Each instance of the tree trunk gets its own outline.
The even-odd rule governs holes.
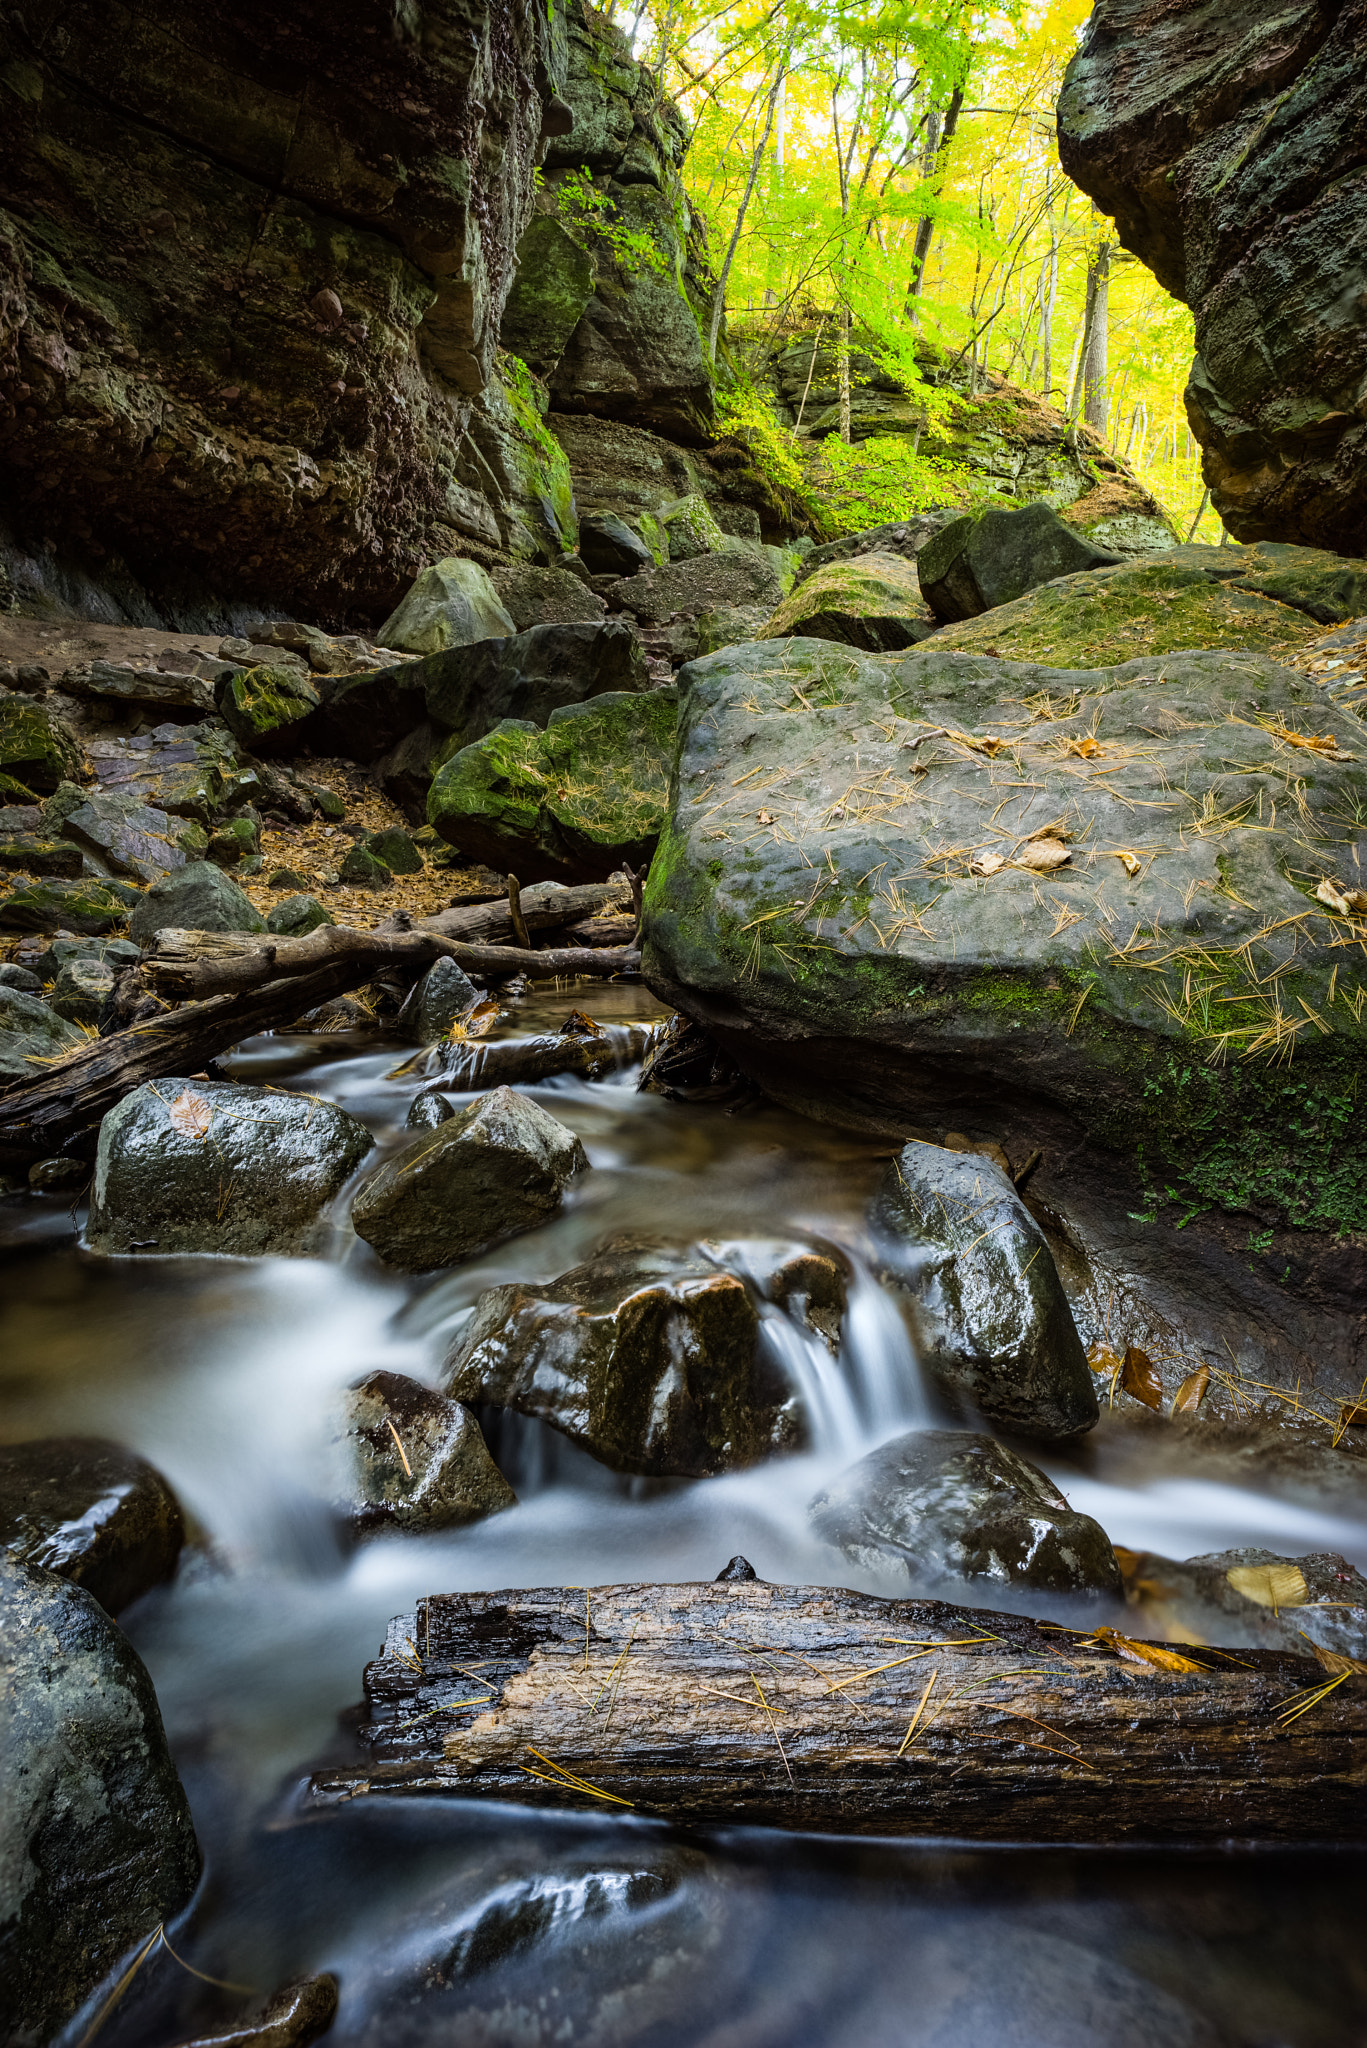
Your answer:
[[[707,347],[708,361],[715,365],[717,341],[725,309],[725,294],[727,284],[751,199],[773,128],[776,109],[786,73],[789,52],[785,47],[767,102],[764,128],[759,142],[752,155],[747,181],[739,205],[734,227],[714,289]]]
[[[937,192],[964,99],[966,81],[952,92],[941,127],[937,116],[932,117],[938,130],[932,157],[928,135],[926,179],[935,178]],[[913,251],[911,270],[906,293],[906,309],[915,319],[916,309],[915,303],[921,294],[935,227],[934,219],[927,214],[919,220]]]
[[[1363,1680],[1351,1675],[1296,1718],[1281,1718],[1303,1689],[1328,1682],[1312,1658],[1252,1650],[1194,1649],[1189,1670],[1161,1669],[1085,1639],[1082,1631],[927,1600],[884,1600],[839,1590],[726,1580],[718,1583],[534,1589],[431,1597],[391,1624],[384,1652],[365,1672],[370,1762],[321,1771],[311,1782],[313,1804],[378,1792],[485,1797],[663,1818],[676,1825],[740,1825],[1027,1840],[1216,1839],[1331,1840],[1360,1832],[1367,1738]]]
[[[1108,300],[1110,244],[1104,239],[1098,249],[1089,273],[1087,341],[1083,353],[1083,416],[1087,424],[1103,437],[1106,433],[1108,422],[1107,361],[1108,331]]]
[[[851,439],[851,390],[850,347],[851,317],[848,307],[841,307],[838,317],[837,338],[837,368],[839,415],[839,437],[848,446]]]

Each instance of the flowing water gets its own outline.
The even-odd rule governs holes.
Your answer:
[[[145,1963],[97,2029],[107,2048],[159,2048],[243,2007],[242,1991],[327,1968],[343,1987],[332,2042],[378,2048],[535,2048],[560,2042],[609,2048],[780,2048],[809,2041],[861,2048],[1221,2048],[1330,2048],[1367,2041],[1367,1853],[1353,1848],[1156,1850],[837,1841],[741,1830],[679,1835],[660,1823],[448,1800],[374,1800],[303,1816],[293,1794],[311,1765],[348,1754],[344,1718],[389,1619],[433,1591],[711,1577],[738,1551],[771,1581],[831,1581],[832,1559],[807,1533],[805,1502],[854,1455],[892,1434],[938,1420],[896,1306],[865,1264],[861,1217],[888,1148],[764,1108],[736,1115],[640,1095],[626,1072],[604,1084],[552,1081],[528,1090],[582,1137],[593,1166],[549,1225],[436,1278],[397,1278],[342,1231],[328,1259],[96,1261],[79,1251],[76,1218],[54,1207],[7,1210],[1,1365],[6,1435],[104,1434],[136,1448],[170,1477],[198,1532],[175,1581],[122,1618],[152,1674],[206,1855],[206,1879],[171,1940]],[[624,1228],[700,1244],[734,1271],[793,1236],[843,1247],[856,1272],[840,1360],[770,1303],[763,1338],[801,1393],[814,1430],[811,1454],[708,1482],[619,1479],[542,1425],[504,1416],[489,1434],[521,1505],[470,1530],[349,1545],[331,1512],[333,1407],[342,1388],[380,1365],[434,1384],[453,1334],[487,1285],[551,1279]],[[1285,1552],[1337,1549],[1367,1567],[1367,1509],[1341,1492],[1323,1503],[1109,1454],[1043,1460],[1075,1505],[1098,1518],[1115,1542],[1179,1557],[1248,1542]],[[383,1145],[397,1143],[418,1079],[388,1079],[399,1052],[351,1038],[258,1040],[225,1063],[234,1077],[324,1094],[364,1118]],[[518,1035],[561,1022],[568,999],[540,990],[519,1003],[507,1029]],[[593,994],[605,1022],[659,1014],[643,988],[615,984]]]

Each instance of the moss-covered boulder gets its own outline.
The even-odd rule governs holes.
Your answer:
[[[993,507],[967,514],[943,527],[918,553],[917,569],[921,590],[937,619],[951,622],[974,617],[1020,597],[1033,588],[1061,577],[1112,565],[1117,560],[1061,520],[1051,506],[1038,502],[1021,508]]]
[[[404,652],[428,654],[511,634],[514,628],[485,570],[476,562],[450,556],[423,570],[400,604],[378,630],[378,644]]]
[[[266,918],[266,928],[274,934],[290,937],[301,937],[318,928],[336,922],[323,905],[310,895],[300,893],[284,898],[271,909]]]
[[[236,671],[221,681],[215,694],[218,710],[235,738],[253,754],[266,756],[299,750],[304,724],[320,706],[320,694],[306,675],[294,667],[264,665]]]
[[[732,551],[738,544],[723,532],[701,493],[691,493],[662,507],[659,519],[664,526],[670,561],[687,561],[702,555]]]
[[[980,617],[943,628],[936,645],[1078,668],[1121,662],[1140,653],[1158,656],[1193,648],[1240,649],[1275,657],[1291,655],[1318,635],[1323,626],[1367,612],[1367,564],[1322,552],[1263,542],[1247,549],[1189,545],[1143,555],[1123,564],[1062,577]]]
[[[1302,1347],[1349,1393],[1360,1382],[1349,1312],[1367,1226],[1367,1145],[1356,1101],[1367,1030],[1354,954],[1367,921],[1357,821],[1367,815],[1364,727],[1305,678],[1251,653],[1189,652],[1080,673],[941,650],[943,637],[892,661],[808,641],[747,645],[697,661],[683,672],[674,806],[651,871],[645,902],[645,973],[658,994],[705,1024],[769,1094],[795,1107],[878,1132],[921,1138],[965,1130],[998,1140],[1018,1168],[1038,1149],[1069,1166],[1031,1184],[1069,1214],[1087,1188],[1106,1212],[1107,1256],[1144,1269],[1160,1301],[1189,1276],[1180,1311],[1186,1331],[1236,1313],[1256,1356],[1285,1360]]]
[[[40,701],[17,693],[0,697],[0,769],[25,789],[45,794],[56,790],[61,781],[79,779],[85,771],[81,748],[73,732],[55,709]]]
[[[525,722],[506,720],[482,740],[457,752],[436,774],[428,800],[428,818],[441,837],[467,857],[529,881],[603,880],[625,862],[639,867],[650,861],[664,820],[676,714],[673,689],[638,693],[612,693],[554,712],[544,732]]]
[[[87,1041],[84,1034],[35,995],[0,984],[0,1080],[38,1080],[47,1066],[82,1048]]]
[[[52,932],[61,929],[94,937],[106,933],[127,916],[130,902],[139,903],[137,893],[129,886],[86,879],[68,880],[54,878],[34,881],[0,900],[0,929]]]
[[[586,250],[553,215],[537,213],[524,230],[518,244],[516,276],[504,310],[500,333],[501,345],[523,359],[534,370],[541,373],[552,371],[594,291],[594,265]]]
[[[900,556],[875,552],[823,565],[798,585],[770,617],[763,638],[801,637],[827,640],[873,652],[898,650],[918,643],[936,630],[936,620],[921,595],[916,564]]]

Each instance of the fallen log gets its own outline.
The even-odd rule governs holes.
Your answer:
[[[389,1078],[421,1077],[455,1092],[481,1091],[504,1085],[516,1086],[567,1073],[593,1082],[641,1061],[652,1035],[651,1027],[640,1024],[599,1027],[593,1033],[560,1032],[521,1039],[444,1041],[424,1049],[395,1069]]]
[[[430,930],[405,930],[392,925],[373,930],[325,925],[300,938],[248,933],[210,933],[167,928],[153,936],[140,969],[146,986],[161,998],[198,1000],[247,990],[265,982],[306,975],[333,965],[348,964],[355,972],[347,986],[359,986],[383,967],[397,965],[419,971],[440,956],[450,957],[465,970],[494,978],[521,973],[558,976],[582,974],[607,975],[639,966],[640,952],[633,948],[526,949],[456,942]]]
[[[672,1822],[1023,1840],[1209,1839],[1358,1839],[1367,1829],[1367,1680],[1351,1672],[1333,1682],[1313,1658],[1254,1650],[1150,1648],[1183,1668],[1161,1668],[1124,1638],[926,1600],[885,1600],[836,1589],[735,1582],[546,1588],[431,1597],[391,1623],[383,1654],[365,1670],[368,1763],[322,1770],[311,1779],[306,1800],[321,1805],[375,1793],[454,1794],[662,1818]]]
[[[535,884],[519,891],[519,911],[526,927],[531,934],[583,921],[610,907],[630,907],[633,892],[626,882],[562,887],[552,884]],[[444,911],[412,920],[412,928],[471,943],[500,942],[515,935],[510,902],[506,898],[469,905],[456,905]]]

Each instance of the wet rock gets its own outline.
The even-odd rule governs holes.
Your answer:
[[[892,1269],[913,1305],[920,1356],[937,1378],[1001,1430],[1046,1441],[1067,1438],[1094,1425],[1099,1412],[1092,1376],[1048,1244],[1005,1172],[989,1158],[912,1141],[888,1168],[871,1209],[871,1222],[884,1239],[898,1241],[903,1263]]]
[[[180,841],[185,827],[163,811],[143,804],[136,795],[122,795],[98,791],[66,815],[61,827],[62,835],[91,857],[103,872],[139,883],[152,883],[186,866],[186,854]]]
[[[410,836],[400,828],[392,827],[369,835],[364,843],[366,850],[395,874],[414,874],[424,872],[424,863],[422,857]]]
[[[503,1406],[547,1422],[616,1470],[649,1475],[700,1477],[749,1465],[803,1445],[806,1431],[797,1396],[760,1340],[760,1314],[742,1278],[698,1254],[626,1238],[603,1247],[591,1260],[541,1287],[516,1283],[484,1293],[446,1364],[443,1385],[454,1399]]]
[[[293,1981],[272,1995],[255,2016],[242,2016],[215,2029],[176,2043],[174,2048],[306,2048],[329,2031],[338,2009],[338,1988],[336,1979],[327,1973]]]
[[[474,985],[453,960],[441,957],[424,973],[409,994],[399,1012],[396,1029],[400,1035],[419,1045],[430,1045],[447,1036],[452,1025],[477,995]]]
[[[675,1101],[733,1104],[757,1097],[755,1085],[705,1029],[677,1012],[652,1028],[651,1037],[644,1054],[638,1088]]]
[[[321,903],[309,894],[296,894],[283,899],[272,908],[266,919],[266,930],[281,936],[301,937],[324,925],[332,925],[335,921]]]
[[[42,793],[54,791],[63,780],[78,780],[84,770],[81,748],[73,732],[55,709],[32,699],[12,695],[0,697],[0,768],[28,789]]]
[[[517,1497],[492,1460],[471,1410],[404,1376],[377,1370],[345,1396],[343,1448],[349,1473],[341,1506],[358,1529],[367,1534],[383,1529],[431,1530],[461,1526],[515,1505]]]
[[[82,1048],[87,1042],[85,1035],[42,1000],[15,987],[0,985],[0,1077],[7,1081],[40,1079],[47,1065]]]
[[[916,560],[921,592],[938,620],[950,622],[971,618],[1023,596],[1027,591],[1060,577],[1116,564],[1117,557],[1102,550],[1064,523],[1050,505],[1038,503],[1018,509],[995,507],[951,521],[922,547]]]
[[[450,556],[422,571],[401,603],[379,629],[377,639],[382,646],[412,653],[430,654],[512,634],[515,629],[486,571],[473,561]]]
[[[570,1180],[587,1169],[588,1159],[578,1138],[537,1104],[505,1087],[487,1093],[388,1159],[360,1190],[351,1208],[354,1227],[386,1263],[411,1271],[425,1271],[448,1265],[545,1221],[559,1206]]]
[[[386,888],[393,880],[393,875],[388,866],[364,845],[356,844],[346,854],[339,871],[339,879],[343,885],[375,889]]]
[[[1262,1548],[1237,1548],[1178,1561],[1151,1552],[1118,1551],[1127,1597],[1138,1613],[1135,1629],[1145,1635],[1298,1652],[1316,1646],[1330,1657],[1367,1658],[1367,1579],[1337,1554],[1324,1553],[1287,1557]]]
[[[758,1576],[753,1566],[742,1555],[738,1554],[731,1558],[721,1572],[717,1573],[717,1582],[749,1582],[756,1581]]]
[[[278,665],[263,665],[233,673],[217,686],[216,697],[217,709],[234,736],[254,754],[265,756],[298,751],[306,721],[318,710],[322,698],[302,671]]]
[[[267,925],[236,882],[210,861],[198,861],[150,886],[129,919],[130,937],[142,944],[160,930],[169,928],[202,931],[264,932]]]
[[[35,1163],[28,1170],[28,1185],[31,1192],[56,1198],[68,1198],[84,1189],[91,1176],[91,1168],[85,1160],[58,1155]]]
[[[35,881],[0,900],[0,928],[41,932],[62,929],[94,935],[108,932],[128,914],[129,902],[138,903],[137,893],[118,884],[87,880],[66,880],[54,878]]]
[[[480,741],[453,754],[436,775],[428,800],[428,818],[441,837],[470,861],[480,861],[525,881],[604,881],[625,863],[640,869],[650,862],[664,818],[677,709],[673,690],[611,694],[554,711],[544,732],[525,722],[506,720]]]
[[[580,518],[580,554],[587,567],[596,575],[629,576],[657,561],[656,553],[642,535],[616,513],[605,512]]]
[[[763,631],[766,638],[784,638],[795,635],[838,642],[870,651],[893,651],[914,645],[936,631],[936,622],[922,597],[915,567],[899,555],[871,554],[829,564],[806,578],[772,615]]]
[[[175,1496],[157,1469],[120,1445],[98,1439],[48,1438],[0,1446],[0,1549],[26,1565],[41,1567],[86,1588],[112,1616],[173,1574],[184,1539],[183,1517]],[[66,1161],[83,1175],[82,1162]]]
[[[492,569],[491,580],[518,633],[543,624],[595,623],[603,619],[604,604],[577,575],[562,567],[519,563]],[[584,527],[581,520],[580,531],[582,554]]]
[[[75,958],[65,964],[56,978],[49,998],[53,1011],[75,1024],[96,1026],[105,1003],[113,989],[117,971],[115,963],[96,958]]]
[[[170,1078],[137,1088],[106,1115],[101,1126],[87,1240],[90,1249],[111,1255],[152,1248],[160,1252],[215,1252],[241,1256],[308,1255],[321,1247],[331,1230],[324,1211],[371,1147],[371,1136],[359,1121],[334,1105],[264,1088]]]
[[[1109,1538],[1094,1520],[1074,1511],[1048,1477],[1001,1443],[969,1432],[917,1432],[897,1438],[855,1463],[810,1504],[814,1531],[853,1563],[880,1575],[899,1569],[914,1585],[925,1586],[947,1579],[981,1578],[1042,1592],[1121,1594],[1121,1576]]]
[[[37,831],[11,829],[0,829],[0,869],[25,872],[35,876],[73,879],[83,873],[84,863],[81,850],[67,841],[50,839]]]
[[[433,1086],[422,1090],[414,1097],[405,1120],[405,1128],[409,1130],[431,1130],[449,1121],[455,1114],[454,1106]]]
[[[6,1727],[6,1854],[0,1870],[0,2028],[11,2041],[48,2041],[123,1952],[186,1904],[199,1877],[200,1861],[189,1810],[170,1758],[152,1683],[128,1641],[90,1592],[53,1573],[0,1556],[0,1683]]]

